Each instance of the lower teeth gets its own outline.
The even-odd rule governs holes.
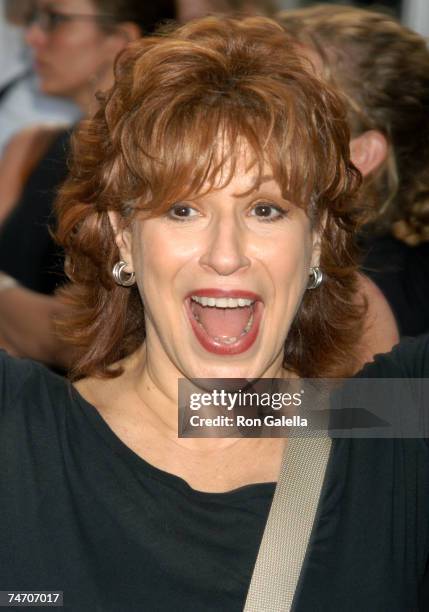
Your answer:
[[[226,336],[220,337],[217,336],[213,338],[215,341],[220,343],[229,345],[234,343],[239,339],[236,337],[230,337]],[[239,336],[240,338],[247,334],[248,332],[251,328],[253,323],[253,313],[252,313],[247,324]]]
[[[215,337],[212,339],[216,341],[216,342],[229,345],[234,343],[237,341],[237,337]]]
[[[254,317],[252,312],[246,325],[242,332],[241,332],[239,337],[235,337],[223,336],[221,337],[217,336],[213,337],[213,340],[219,343],[229,345],[235,343],[238,339],[242,337],[248,333],[252,326]],[[204,327],[201,323],[197,314],[193,313],[195,319],[202,328],[206,331]]]
[[[242,336],[246,334],[251,328],[253,323],[253,311],[244,329],[240,335]]]

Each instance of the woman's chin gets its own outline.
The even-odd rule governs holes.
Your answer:
[[[205,360],[197,357],[192,363],[185,364],[182,370],[188,378],[196,379],[194,378],[228,379],[232,378],[249,379],[259,378],[263,376],[266,370],[261,363],[256,363],[253,358],[237,360],[235,364],[231,357],[229,358],[219,358],[215,361],[212,359]]]

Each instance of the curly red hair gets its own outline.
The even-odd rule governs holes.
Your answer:
[[[161,215],[177,200],[214,187],[231,179],[244,140],[253,153],[253,162],[260,174],[268,163],[285,197],[306,208],[313,225],[321,230],[321,265],[326,279],[320,288],[306,293],[285,344],[285,366],[303,376],[349,375],[355,365],[351,357],[358,338],[363,308],[355,305],[356,275],[353,240],[358,214],[353,205],[354,195],[361,178],[349,159],[349,134],[343,105],[336,93],[304,69],[300,54],[279,23],[260,17],[242,19],[208,17],[162,34],[137,41],[124,52],[116,66],[116,85],[102,98],[100,109],[92,120],[83,121],[74,138],[74,157],[69,178],[60,193],[57,205],[59,224],[57,235],[67,254],[67,272],[72,282],[63,292],[63,297],[71,307],[69,319],[60,323],[63,336],[81,350],[72,376],[114,376],[120,372],[110,366],[136,349],[144,340],[144,310],[136,287],[128,289],[115,284],[110,271],[119,257],[107,211],[117,211],[126,225],[138,211],[147,216]]]

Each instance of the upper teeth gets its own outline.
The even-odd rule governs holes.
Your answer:
[[[249,306],[253,304],[254,300],[243,298],[218,298],[202,296],[196,296],[192,295],[191,299],[196,302],[203,306],[208,306],[220,308],[233,308],[244,307]]]

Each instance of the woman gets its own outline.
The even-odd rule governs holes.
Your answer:
[[[340,87],[347,99],[349,120],[352,133],[351,148],[353,161],[364,176],[362,203],[367,208],[369,225],[362,239],[365,256],[363,268],[380,287],[392,307],[402,333],[413,335],[429,331],[429,313],[427,306],[429,291],[429,203],[428,198],[429,176],[429,53],[425,39],[385,14],[351,7],[323,5],[281,13],[280,17],[287,30],[312,49],[311,58],[328,79]]]
[[[286,444],[286,439],[184,439],[177,436],[177,378],[251,378],[344,375],[354,369],[352,356],[363,312],[353,298],[358,284],[351,242],[357,219],[353,200],[360,179],[348,156],[349,135],[341,102],[335,93],[303,68],[301,57],[279,24],[260,18],[237,20],[206,18],[165,35],[143,39],[130,46],[117,65],[117,81],[93,119],[83,122],[75,139],[75,160],[60,196],[58,236],[67,252],[67,271],[73,283],[63,292],[71,315],[62,330],[78,351],[73,386],[37,364],[3,357],[0,440],[0,581],[1,589],[61,589],[68,610],[242,610]],[[334,447],[317,522],[297,594],[297,610],[375,610],[395,612],[415,603],[428,554],[426,452],[424,444],[385,441],[388,445],[342,440]],[[405,519],[409,537],[367,575],[367,568]],[[385,524],[378,520],[380,506],[368,502],[375,485]],[[363,580],[342,586],[349,570]],[[349,562],[355,548],[356,564]]]
[[[67,363],[67,358],[53,336],[51,317],[60,309],[58,303],[50,296],[64,280],[62,253],[54,243],[48,226],[55,224],[52,207],[57,188],[67,175],[67,155],[70,132],[38,129],[19,135],[11,145],[0,167],[0,218],[4,221],[0,236],[0,270],[16,281],[15,287],[8,279],[0,288],[7,287],[7,293],[2,292],[0,336],[4,338],[2,345],[19,354],[32,356],[57,365]],[[176,17],[173,0],[152,3],[135,0],[64,0],[52,1],[38,0],[34,13],[28,18],[27,41],[34,51],[35,68],[39,76],[41,89],[45,94],[60,95],[74,101],[85,115],[91,114],[96,106],[96,92],[108,88],[113,81],[113,64],[117,55],[129,42],[154,29],[157,22]]]

